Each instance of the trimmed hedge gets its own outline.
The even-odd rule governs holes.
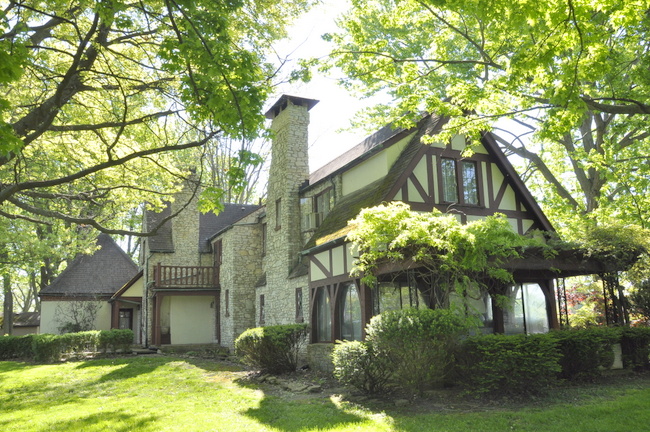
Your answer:
[[[107,331],[103,330],[99,332],[98,342],[97,344],[105,354],[109,347],[114,352],[121,350],[122,352],[126,352],[130,351],[130,348],[133,343],[134,337],[133,331],[128,329],[112,329],[114,330]]]
[[[602,370],[611,367],[614,360],[613,345],[620,340],[620,329],[603,327],[586,329],[554,331],[549,333],[557,342],[559,350],[562,354],[560,361],[561,371],[559,376],[564,379],[572,381],[586,381],[595,379],[602,374]]]
[[[20,337],[8,336],[0,337],[0,360],[19,358],[32,359],[37,362],[55,362],[66,356],[73,356],[85,352],[96,352],[101,343],[105,353],[108,346],[115,352],[118,348],[128,353],[134,337],[132,330],[114,330],[105,331],[89,331],[59,335],[47,334],[36,334]]]
[[[253,328],[244,331],[235,341],[235,353],[245,364],[257,368],[262,372],[276,374],[296,371],[300,347],[307,340],[308,328],[307,324],[287,324]]]
[[[32,350],[32,337],[35,335],[15,336],[0,336],[0,360],[8,360],[18,358],[27,358],[31,356]]]
[[[511,336],[499,335],[485,335],[468,338],[463,344],[462,359],[459,366],[462,383],[468,393],[478,396],[485,394],[516,395],[531,395],[544,393],[556,384],[558,374],[561,370],[560,363],[561,355],[555,339],[546,334],[538,335],[515,335]]]
[[[631,369],[646,369],[650,368],[650,327],[633,327],[629,328],[622,328],[620,340],[622,352],[623,367]]]

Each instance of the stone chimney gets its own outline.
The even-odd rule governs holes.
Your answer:
[[[273,266],[280,275],[286,277],[295,263],[302,244],[299,193],[300,186],[309,179],[308,138],[309,110],[319,101],[293,96],[283,95],[265,115],[272,120],[273,139],[267,201],[268,252],[279,262]]]

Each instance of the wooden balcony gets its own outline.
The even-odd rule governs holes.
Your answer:
[[[218,287],[219,283],[219,267],[187,266],[164,266],[159,263],[154,269],[154,281],[156,289],[185,289],[208,288],[214,289]]]

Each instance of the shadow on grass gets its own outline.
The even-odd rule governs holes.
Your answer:
[[[154,430],[155,424],[157,418],[153,416],[138,417],[119,411],[111,412],[112,411],[96,413],[69,420],[57,422],[53,424],[42,425],[40,431],[57,432],[80,431],[89,432],[110,430],[116,432],[145,431]]]
[[[82,369],[102,367],[113,367],[114,369],[100,377],[97,381],[99,383],[117,380],[125,380],[135,378],[142,375],[149,374],[165,364],[175,360],[171,358],[165,358],[162,362],[160,357],[154,358],[140,358],[128,357],[126,358],[115,358],[101,359],[90,361],[86,361],[78,365],[76,369]]]
[[[315,399],[308,401],[294,402],[273,396],[265,396],[257,408],[251,408],[241,413],[266,426],[289,432],[296,432],[306,430],[336,430],[353,424],[365,422],[365,418],[340,410],[332,401],[325,399]]]
[[[22,362],[8,361],[0,361],[0,383],[5,379],[5,374],[25,369],[26,368],[32,366],[31,364]]]

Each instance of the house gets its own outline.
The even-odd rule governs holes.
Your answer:
[[[51,284],[40,291],[41,307],[41,320],[40,333],[56,334],[79,328],[106,330],[113,328],[131,328],[138,336],[141,319],[139,303],[141,303],[142,287],[137,294],[133,294],[138,268],[131,258],[121,249],[109,235],[100,233],[96,240],[97,250],[91,255],[79,254]],[[121,302],[110,301],[119,290],[124,296]],[[129,300],[137,297],[136,301]],[[136,343],[140,342],[136,336]]]
[[[169,215],[178,212],[178,216],[162,225],[155,236],[143,239],[141,257],[142,342],[147,345],[214,343],[233,348],[235,337],[249,327],[286,323],[305,322],[311,325],[311,344],[308,350],[313,363],[326,358],[333,341],[341,339],[360,339],[371,316],[386,310],[411,306],[424,307],[431,303],[417,269],[403,268],[386,269],[376,286],[366,286],[350,274],[356,252],[346,238],[348,223],[363,208],[391,201],[402,201],[419,211],[439,210],[455,214],[462,223],[499,212],[505,215],[515,231],[523,234],[533,230],[554,231],[550,223],[489,133],[485,133],[473,156],[463,157],[465,139],[458,135],[449,142],[420,143],[424,134],[435,136],[446,120],[437,116],[426,116],[414,129],[382,129],[317,171],[309,173],[307,146],[309,111],[318,101],[292,96],[282,96],[265,115],[272,120],[274,135],[266,206],[228,204],[220,215],[200,214],[189,186],[161,213],[146,213],[145,228],[151,229]],[[509,291],[514,307],[506,311],[495,306],[487,295],[475,301],[474,310],[482,316],[486,332],[540,332],[559,327],[554,280],[560,277],[603,272],[601,264],[571,255],[552,260],[532,256],[508,263],[517,283]],[[122,304],[129,299],[117,293],[111,300]]]
[[[40,320],[40,312],[22,312],[20,313],[13,313],[12,328],[11,334],[14,336],[22,336],[30,334],[35,334],[39,332]],[[4,317],[0,313],[0,325],[2,325]]]

